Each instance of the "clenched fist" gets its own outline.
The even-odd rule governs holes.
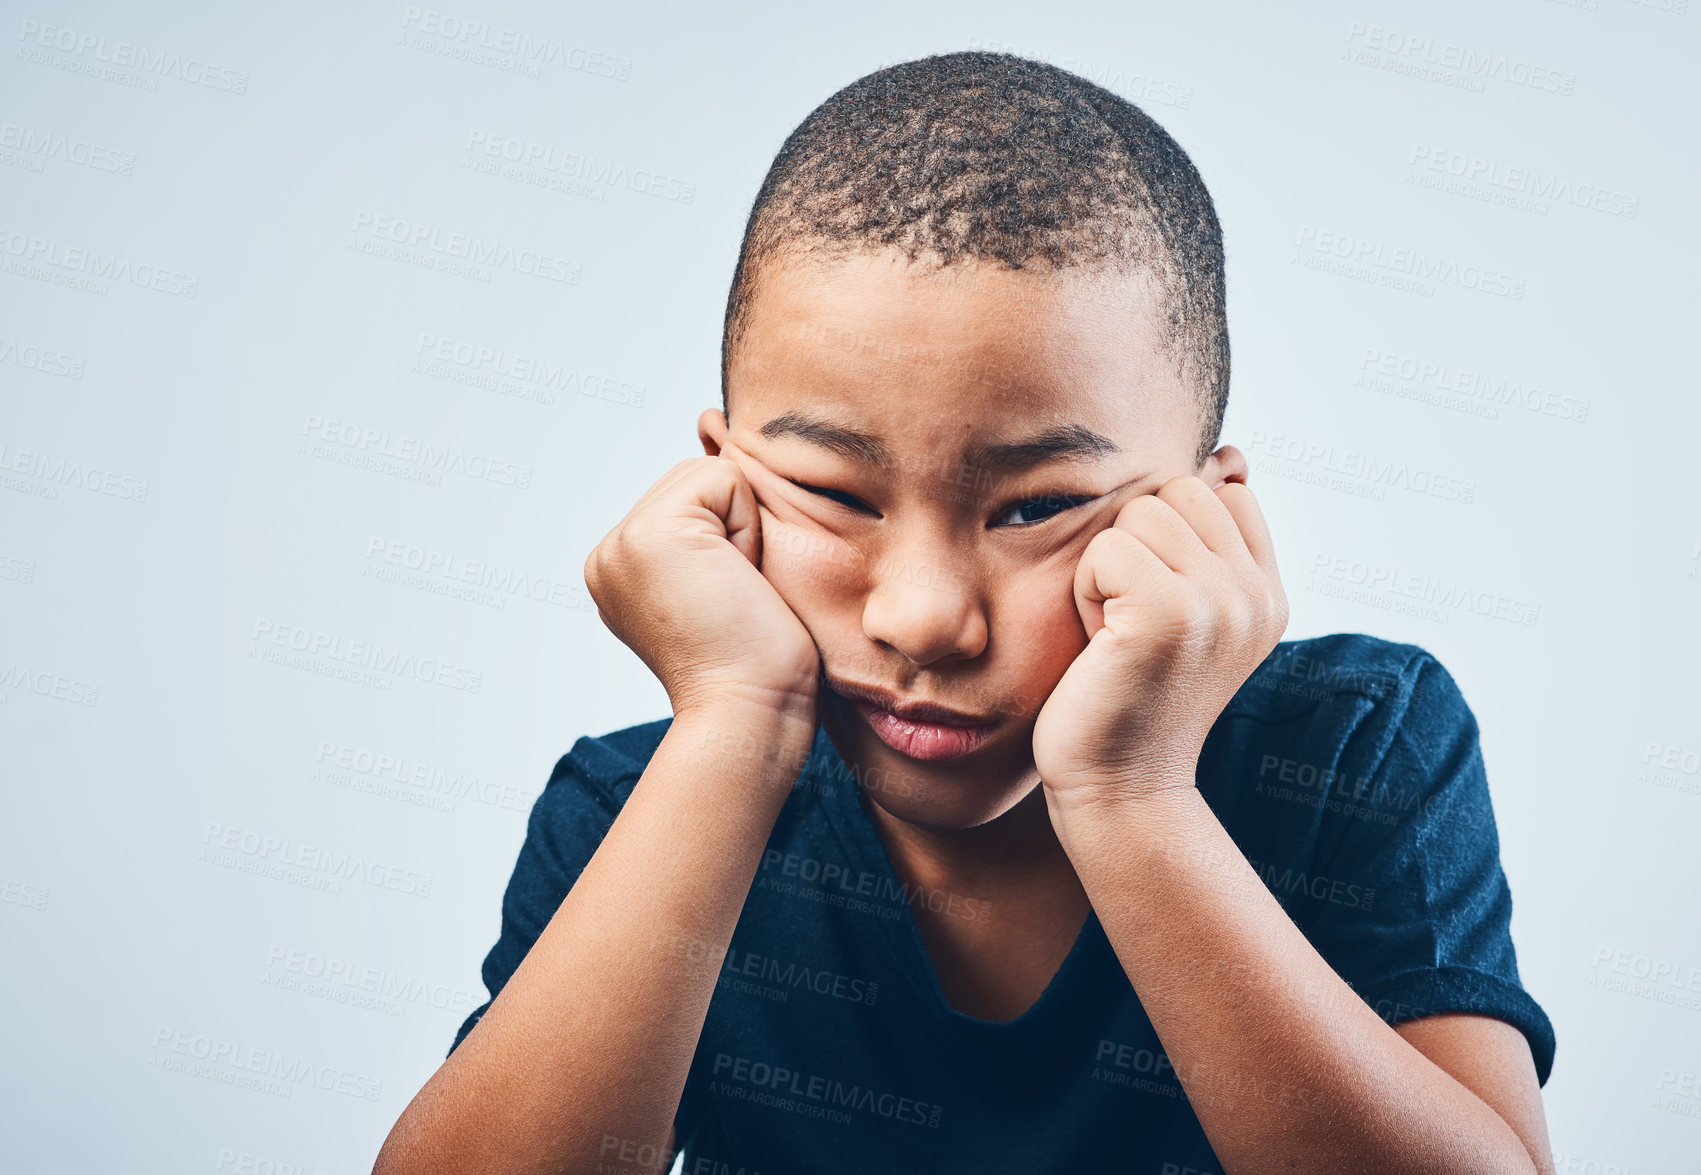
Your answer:
[[[1199,477],[1181,476],[1123,506],[1112,526],[1094,536],[1078,562],[1073,595],[1090,642],[1065,672],[1038,715],[1033,736],[1034,759],[1054,822],[1096,801],[1138,798],[1156,788],[1191,785],[1205,738],[1228,701],[1279,642],[1289,611],[1268,530],[1252,493],[1242,482],[1229,482],[1212,491]]]
[[[585,582],[606,626],[641,658],[664,686],[675,712],[714,707],[727,700],[756,703],[814,722],[820,655],[807,630],[759,570],[763,541],[756,498],[742,470],[728,457],[708,456],[682,461],[660,479],[592,551],[585,564]]]

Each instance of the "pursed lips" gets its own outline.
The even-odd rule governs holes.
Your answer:
[[[1000,719],[995,715],[975,715],[925,700],[907,700],[895,693],[881,687],[841,681],[827,676],[825,683],[830,690],[850,700],[863,702],[909,722],[935,724],[955,727],[970,728],[995,725]]]

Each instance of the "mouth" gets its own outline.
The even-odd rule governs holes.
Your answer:
[[[827,688],[852,704],[879,738],[894,750],[921,761],[941,761],[960,758],[972,753],[984,744],[1000,723],[997,717],[970,714],[924,700],[907,700],[887,689],[828,679]]]

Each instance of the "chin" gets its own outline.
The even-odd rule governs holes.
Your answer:
[[[886,813],[909,824],[940,831],[960,830],[981,826],[1009,812],[1039,785],[1030,756],[991,744],[975,754],[947,762],[916,761],[885,745],[854,717],[850,717],[850,729],[837,722],[828,723],[828,732],[866,797]]]
[[[894,818],[915,826],[935,831],[959,831],[978,827],[997,819],[1016,807],[1033,788],[1021,789],[990,795],[985,791],[952,784],[934,788],[930,793],[918,797],[892,796],[865,790],[868,800]]]

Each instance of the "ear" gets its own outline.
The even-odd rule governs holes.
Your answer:
[[[729,427],[722,411],[717,409],[705,409],[700,415],[698,421],[698,434],[706,456],[718,456],[727,440]]]
[[[1196,475],[1214,491],[1224,484],[1234,482],[1245,484],[1249,474],[1249,464],[1245,455],[1232,445],[1224,445],[1219,448],[1205,461]]]

